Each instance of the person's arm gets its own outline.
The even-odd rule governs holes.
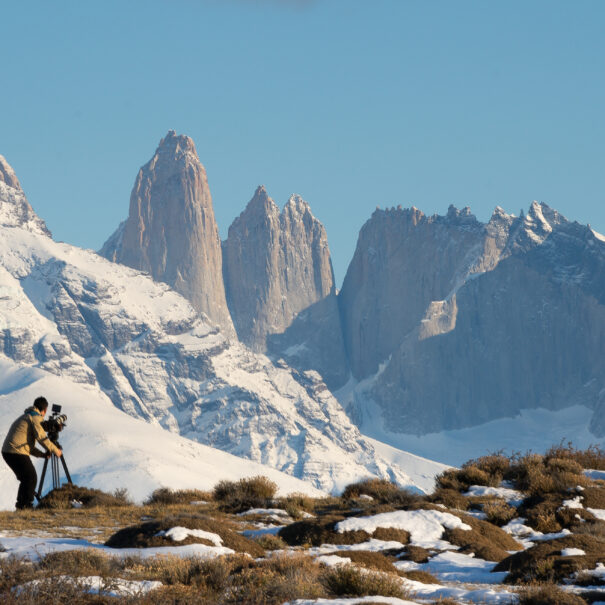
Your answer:
[[[61,450],[52,442],[41,425],[41,421],[42,421],[40,416],[32,416],[32,423],[36,440],[46,449],[52,453],[60,457],[62,454]],[[35,447],[32,453],[34,456],[38,456],[34,452],[38,451]],[[45,453],[41,456],[45,458]]]
[[[29,454],[35,457],[41,458],[45,458],[47,455],[47,453],[34,447]]]

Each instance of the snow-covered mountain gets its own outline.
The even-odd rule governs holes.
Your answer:
[[[78,485],[101,489],[110,493],[117,489],[126,488],[132,498],[139,502],[145,500],[157,487],[210,490],[222,479],[233,480],[262,474],[276,482],[281,493],[299,492],[317,495],[322,493],[309,483],[265,465],[238,457],[182,437],[157,425],[133,418],[116,408],[108,397],[94,385],[78,384],[39,369],[0,358],[0,410],[0,435],[5,435],[10,425],[37,396],[44,393],[52,403],[62,405],[62,412],[68,415],[66,427],[59,437],[72,479]],[[2,463],[0,467],[0,510],[11,509],[14,505],[18,482],[8,467]],[[51,478],[46,476],[43,493],[51,489]]]
[[[51,400],[70,390],[89,393],[90,406],[107,399],[127,414],[204,444],[272,467],[328,491],[337,491],[349,482],[372,475],[427,489],[442,465],[428,463],[412,477],[400,463],[390,463],[360,434],[315,371],[298,372],[283,364],[273,364],[268,358],[224,337],[219,328],[167,285],[155,282],[145,273],[109,261],[91,251],[53,241],[27,203],[18,183],[0,179],[0,354],[12,363],[61,378],[62,390],[47,394]],[[14,393],[23,389],[20,381],[14,382],[15,371],[0,370],[0,406],[16,400]],[[18,409],[30,403],[30,392],[24,392]],[[140,423],[136,430],[143,434],[149,425]],[[99,425],[99,439],[104,439],[104,426]],[[146,464],[156,464],[151,455]]]

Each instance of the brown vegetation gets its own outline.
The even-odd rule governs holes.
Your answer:
[[[122,529],[117,532],[106,541],[106,545],[115,548],[139,548],[155,546],[170,546],[196,543],[212,545],[208,540],[190,535],[184,540],[176,543],[169,538],[157,534],[175,527],[185,527],[189,529],[198,529],[217,534],[221,537],[223,546],[239,552],[247,553],[255,557],[264,556],[264,550],[258,543],[246,538],[229,527],[229,522],[225,520],[218,521],[212,517],[197,515],[183,515],[176,517],[171,517],[156,521],[151,521]]]
[[[155,490],[145,502],[146,505],[165,505],[186,504],[190,504],[193,502],[207,502],[213,499],[211,493],[199,490],[174,490],[167,488],[160,488]]]
[[[131,506],[132,504],[127,497],[127,493],[123,490],[119,490],[114,494],[109,494],[100,490],[77,486],[75,485],[67,484],[59,488],[54,489],[44,496],[38,504],[38,508],[43,509],[70,509],[74,508],[71,502],[78,502],[83,508],[100,507]]]
[[[545,582],[560,582],[581,570],[595,568],[597,563],[601,560],[605,551],[605,541],[588,535],[574,534],[562,538],[538,543],[529,549],[512,555],[498,563],[494,571],[508,571],[506,583],[529,583],[534,581]],[[584,551],[586,555],[572,556],[561,556],[561,550],[568,548],[576,548]]]
[[[373,570],[391,573],[396,573],[396,570],[392,563],[393,558],[390,558],[379,552],[360,550],[351,550],[349,551],[337,551],[326,554],[328,554],[350,559],[355,564]]]
[[[213,499],[220,503],[221,510],[237,513],[252,508],[263,508],[270,505],[277,491],[277,485],[266,477],[262,476],[255,476],[257,477],[244,478],[237,481],[229,481],[225,480],[221,481],[214,487],[213,494]]]
[[[358,544],[366,541],[371,537],[366,531],[351,531],[340,533],[333,528],[339,522],[345,518],[341,516],[328,515],[318,519],[303,520],[291,524],[283,528],[279,532],[279,536],[288,544],[292,546],[319,546],[323,544]]]
[[[586,605],[586,601],[580,597],[563,590],[555,584],[542,584],[524,588],[519,591],[519,605]]]
[[[384,479],[371,478],[346,486],[342,494],[342,498],[346,500],[351,499],[356,499],[363,495],[369,496],[380,503],[388,504],[400,509],[404,509],[416,506],[423,501],[423,497],[406,489],[402,488],[391,482]]]
[[[334,596],[359,597],[370,595],[378,595],[403,599],[409,598],[409,592],[404,589],[396,576],[374,572],[362,571],[350,564],[328,569],[323,579],[323,583],[330,594]]]

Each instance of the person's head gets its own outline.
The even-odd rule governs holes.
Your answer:
[[[33,405],[40,413],[44,415],[48,407],[48,401],[43,397],[40,397],[36,398]]]

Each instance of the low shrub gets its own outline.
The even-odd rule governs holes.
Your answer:
[[[66,484],[59,488],[50,491],[39,501],[38,508],[43,509],[71,509],[73,500],[80,503],[83,508],[102,507],[117,507],[130,506],[133,504],[125,499],[125,492],[118,493],[118,495],[111,494],[95,489],[88,488],[70,484]]]
[[[467,510],[469,506],[469,500],[458,491],[452,488],[438,487],[428,498],[429,501],[435,503],[442,504],[448,508],[462,510]]]
[[[397,576],[360,570],[352,565],[345,565],[328,569],[322,579],[323,584],[331,595],[338,596],[359,597],[375,595],[405,599],[409,597],[409,592],[403,588]]]
[[[70,576],[87,575],[114,576],[119,572],[120,568],[116,559],[96,550],[90,549],[82,549],[50,553],[46,555],[40,560],[39,565],[41,569],[49,571],[57,575],[72,575]]]
[[[586,535],[574,534],[562,538],[538,543],[526,550],[514,554],[499,562],[494,571],[509,571],[505,581],[509,583],[550,582],[559,583],[574,576],[580,570],[594,568],[601,559],[605,550],[605,544],[603,540]],[[576,548],[582,550],[586,555],[574,556],[562,556],[561,551],[567,548]]]
[[[494,452],[482,457],[470,461],[466,464],[476,467],[485,472],[493,478],[492,481],[496,481],[498,477],[501,479],[509,470],[511,462],[510,458],[506,456],[501,452]]]
[[[500,527],[507,524],[510,521],[517,516],[517,510],[501,499],[498,499],[488,502],[483,505],[483,511],[487,517],[487,521]]]
[[[321,568],[313,559],[304,555],[283,555],[269,558],[242,569],[240,573],[233,576],[229,592],[223,595],[221,603],[251,605],[276,605],[296,599],[314,599],[327,596],[326,591],[321,581]]]
[[[581,493],[583,499],[582,504],[586,507],[597,509],[605,509],[605,487],[601,486],[589,486],[584,489]]]
[[[350,551],[337,551],[329,553],[328,554],[350,559],[352,563],[365,568],[383,572],[396,573],[396,570],[392,563],[392,560],[380,552],[360,550],[356,551],[352,550]]]
[[[454,529],[452,530],[446,529],[443,538],[460,547],[463,553],[473,553],[479,558],[491,561],[501,561],[509,556],[509,551],[521,550],[522,546],[518,543],[508,534],[491,523],[462,514],[459,517],[467,524],[471,526],[471,530]]]
[[[344,519],[344,516],[337,516],[327,515],[318,519],[309,519],[296,522],[289,525],[283,528],[279,531],[279,536],[288,544],[292,546],[302,546],[306,545],[317,546],[324,544],[334,544],[338,545],[343,544],[358,544],[367,541],[371,535],[364,531],[352,531],[340,533],[335,530],[335,524]]]
[[[565,459],[570,459],[575,461],[584,469],[588,469],[605,470],[605,449],[593,444],[584,450],[579,450],[574,447],[570,441],[566,445],[562,442],[557,446],[553,446],[546,452],[545,456],[547,460],[552,458]]]
[[[212,494],[199,490],[174,490],[167,488],[158,488],[151,494],[144,504],[149,505],[165,505],[188,504],[198,501],[207,501],[212,499]]]
[[[222,545],[237,552],[245,552],[254,557],[264,556],[264,550],[258,543],[243,536],[235,531],[228,521],[218,521],[212,518],[198,515],[169,517],[159,521],[151,521],[121,529],[110,537],[105,544],[114,548],[136,548],[157,546],[182,545],[196,543],[212,545],[208,540],[190,535],[184,540],[177,543],[164,536],[158,535],[161,531],[166,531],[174,527],[184,527],[190,529],[198,529],[220,535]]]
[[[385,479],[371,478],[355,483],[347,485],[344,490],[341,497],[344,499],[356,499],[363,495],[370,496],[378,502],[391,505],[400,508],[412,507],[421,503],[424,497],[400,487],[393,483]]]
[[[425,584],[440,584],[440,581],[434,576],[430,573],[425,571],[419,570],[410,570],[408,571],[400,571],[398,572],[400,576],[413,581],[419,582]]]
[[[565,591],[555,584],[540,584],[540,585],[525,587],[518,591],[519,599],[519,605],[586,605],[586,601],[577,595]]]
[[[437,489],[451,490],[453,491],[460,492],[465,490],[467,486],[461,481],[458,475],[460,469],[449,469],[439,474],[435,479],[435,484]]]
[[[374,539],[386,541],[395,541],[399,542],[404,545],[409,543],[410,537],[410,533],[405,530],[397,528],[389,528],[379,527],[374,530],[371,537]]]
[[[242,512],[251,508],[258,508],[267,507],[274,497],[277,491],[277,484],[263,476],[255,476],[257,477],[244,478],[237,481],[231,481],[225,480],[221,481],[214,487],[213,494],[214,500],[218,501],[222,509],[229,512]]]
[[[422,547],[418,546],[408,545],[403,553],[398,557],[402,560],[408,560],[417,563],[424,563],[428,562],[431,555],[430,551]]]
[[[286,549],[288,546],[286,542],[283,539],[276,535],[270,534],[266,534],[258,537],[252,538],[264,549],[270,551]]]

